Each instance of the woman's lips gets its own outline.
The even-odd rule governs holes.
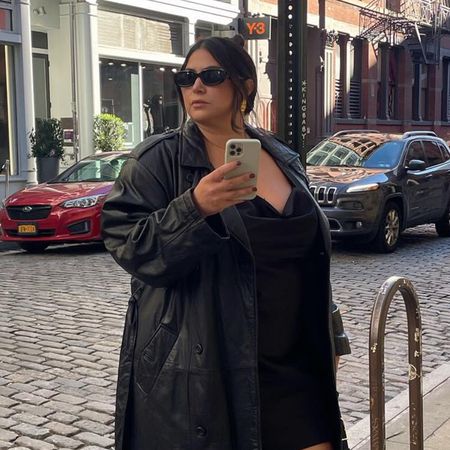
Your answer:
[[[195,101],[191,103],[191,106],[194,107],[202,107],[207,105],[209,103],[202,101]]]

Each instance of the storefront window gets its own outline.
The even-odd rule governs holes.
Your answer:
[[[175,128],[179,126],[180,113],[178,100],[174,82],[173,81],[173,72],[177,70],[175,67],[171,66],[148,64],[142,64],[143,82],[143,98],[144,102],[143,107],[145,124],[144,131],[146,136],[160,133],[168,129]]]
[[[131,50],[155,52],[183,56],[183,35],[184,19],[180,18],[172,17],[165,20],[154,18],[139,17],[127,14],[98,9],[98,39],[101,46],[120,48]]]
[[[133,62],[108,59],[100,59],[100,66],[101,96],[101,112],[106,113],[115,114],[125,122],[127,129],[126,143],[133,146],[141,140],[141,129],[140,125],[141,121],[139,95],[138,64]]]
[[[50,117],[49,67],[48,48],[48,38],[46,33],[33,31],[32,34],[33,58],[33,74],[34,96],[35,118],[45,119]]]
[[[0,10],[0,30],[4,30],[11,31],[12,29],[12,17],[11,10],[1,9]]]
[[[4,166],[6,159],[10,160],[12,174],[16,172],[15,164],[15,160],[12,149],[15,148],[15,114],[14,101],[13,50],[12,46],[4,45],[0,44],[0,168]]]
[[[126,142],[129,146],[135,145],[145,137],[153,134],[157,134],[169,129],[178,127],[181,113],[173,78],[173,72],[177,70],[175,66],[157,64],[141,63],[142,79],[139,79],[139,63],[112,59],[102,58],[100,62],[101,96],[101,111],[119,116],[126,124],[128,130]]]

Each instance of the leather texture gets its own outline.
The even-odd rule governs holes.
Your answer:
[[[146,139],[131,154],[103,207],[102,222],[105,245],[118,264],[132,275],[131,296],[126,317],[119,367],[116,408],[116,450],[261,450],[259,410],[257,350],[257,320],[254,261],[245,227],[236,208],[232,207],[206,219],[200,215],[192,199],[192,191],[203,176],[212,170],[198,128],[190,122],[184,128]],[[330,240],[327,220],[318,206],[322,245],[309,264],[309,274],[313,287],[308,314],[299,330],[310,350],[312,369],[322,381],[323,389],[331,391],[336,401],[332,406],[336,419],[334,449],[342,449],[340,416],[336,392],[334,356],[350,351],[337,306],[332,304],[329,280]],[[270,153],[292,184],[308,191],[308,181],[297,154],[266,132],[248,126],[249,136],[260,140],[264,149]]]

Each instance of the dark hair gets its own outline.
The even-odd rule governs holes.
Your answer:
[[[232,38],[215,37],[209,37],[201,40],[194,44],[190,49],[180,70],[185,69],[190,57],[196,50],[203,49],[207,50],[228,74],[234,89],[235,93],[233,104],[232,128],[236,131],[237,127],[234,117],[241,109],[242,100],[246,100],[246,105],[245,114],[249,113],[253,110],[257,91],[257,77],[255,64],[250,56],[243,47],[244,43],[242,36],[237,35]],[[186,119],[186,114],[181,89],[177,87],[177,91],[184,111],[183,124]],[[246,82],[249,79],[253,81],[254,89],[250,94],[247,93]]]

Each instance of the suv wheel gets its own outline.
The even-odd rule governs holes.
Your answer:
[[[442,219],[435,223],[436,232],[437,232],[440,237],[450,237],[450,204],[445,214]]]
[[[19,243],[20,247],[24,250],[30,253],[41,253],[45,251],[45,250],[48,246],[48,244],[44,243]]]
[[[389,253],[395,251],[398,245],[401,229],[401,217],[400,210],[397,204],[393,202],[388,202],[385,207],[381,218],[378,231],[374,241],[375,248],[382,253]]]

